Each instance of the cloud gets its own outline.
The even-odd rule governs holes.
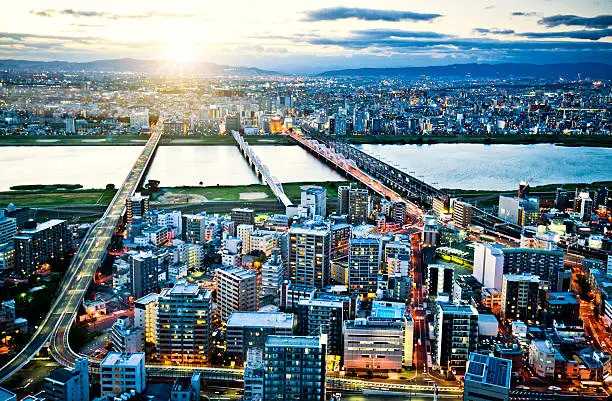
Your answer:
[[[556,27],[561,25],[570,26],[581,26],[587,28],[605,29],[612,26],[612,15],[601,15],[594,17],[582,17],[574,15],[553,15],[555,16],[544,17],[539,20],[538,23],[547,27]]]
[[[353,18],[368,21],[380,21],[397,22],[406,20],[415,21],[430,21],[442,16],[440,14],[426,13],[419,13],[407,11],[391,10],[384,10],[361,8],[336,7],[324,8],[316,10],[307,11],[304,21],[329,21]]]
[[[537,13],[535,12],[529,12],[518,11],[510,13],[512,14],[510,15],[514,16],[523,16],[528,17],[537,16]]]
[[[76,27],[104,27],[104,25],[102,24],[82,24],[72,23],[71,26]]]
[[[451,38],[455,36],[436,32],[424,31],[408,31],[397,29],[370,29],[368,30],[358,30],[352,31],[352,34],[360,36],[361,38],[374,40],[382,38],[400,38],[423,39],[438,39]]]
[[[98,18],[111,20],[128,19],[144,19],[160,17],[179,18],[191,18],[196,16],[196,14],[184,14],[156,12],[148,12],[140,14],[117,14],[97,11],[77,10],[68,8],[64,9],[48,9],[36,11],[31,9],[30,14],[36,15],[42,17],[54,17],[59,15],[68,16],[76,18]]]
[[[510,35],[515,33],[515,31],[510,29],[500,30],[502,29],[494,29],[480,28],[476,28],[475,27],[474,32],[482,34],[491,34],[506,35]]]
[[[591,40],[595,41],[600,39],[612,36],[612,29],[600,29],[596,30],[580,30],[576,31],[554,32],[532,32],[518,33],[517,36],[525,37],[530,38],[563,38],[582,39]]]

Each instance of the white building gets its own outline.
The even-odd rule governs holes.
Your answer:
[[[145,352],[124,354],[115,352],[109,352],[100,365],[100,373],[101,397],[113,397],[133,390],[139,393],[144,392],[146,385],[145,360]]]
[[[556,350],[550,341],[539,340],[535,340],[530,342],[529,351],[529,363],[539,377],[546,377],[553,376],[555,371],[555,364]]]
[[[148,343],[157,344],[157,303],[159,294],[155,293],[151,293],[139,299],[134,302],[134,326],[144,330],[145,338],[145,342]]]
[[[251,235],[254,230],[254,226],[250,224],[239,224],[236,229],[236,235],[242,242],[242,255],[251,253]]]
[[[501,290],[503,282],[504,255],[500,246],[483,243],[476,243],[474,249],[474,264],[473,275],[485,288],[494,288],[498,290]]]

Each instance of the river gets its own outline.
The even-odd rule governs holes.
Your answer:
[[[505,190],[514,189],[520,180],[528,180],[534,185],[561,183],[604,181],[612,180],[612,149],[585,147],[572,148],[546,144],[523,145],[435,144],[431,145],[360,145],[362,150],[379,157],[440,187],[470,189]],[[108,182],[119,186],[142,149],[137,146],[29,146],[25,147],[0,147],[0,191],[6,191],[13,185],[36,184],[80,184],[87,188],[103,188]],[[147,178],[158,179],[162,186],[200,186],[229,185],[258,184],[257,178],[234,146],[160,146]],[[341,176],[298,146],[253,146],[255,151],[282,182],[310,182],[343,180]]]

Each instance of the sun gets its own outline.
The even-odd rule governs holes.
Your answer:
[[[192,38],[186,35],[178,35],[169,40],[167,46],[167,53],[166,58],[170,61],[181,63],[188,63],[193,62],[196,58],[196,54],[197,48]]]

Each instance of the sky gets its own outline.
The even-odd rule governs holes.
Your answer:
[[[7,2],[1,6],[0,33],[0,58],[43,60],[86,61],[127,57],[187,63],[203,61],[236,66],[256,67],[283,72],[306,73],[345,68],[423,66],[473,62],[482,63],[517,62],[545,63],[591,61],[612,63],[612,0],[428,0],[339,1],[335,0],[284,1],[274,0],[172,0],[108,0],[104,1],[62,0],[26,0]]]

